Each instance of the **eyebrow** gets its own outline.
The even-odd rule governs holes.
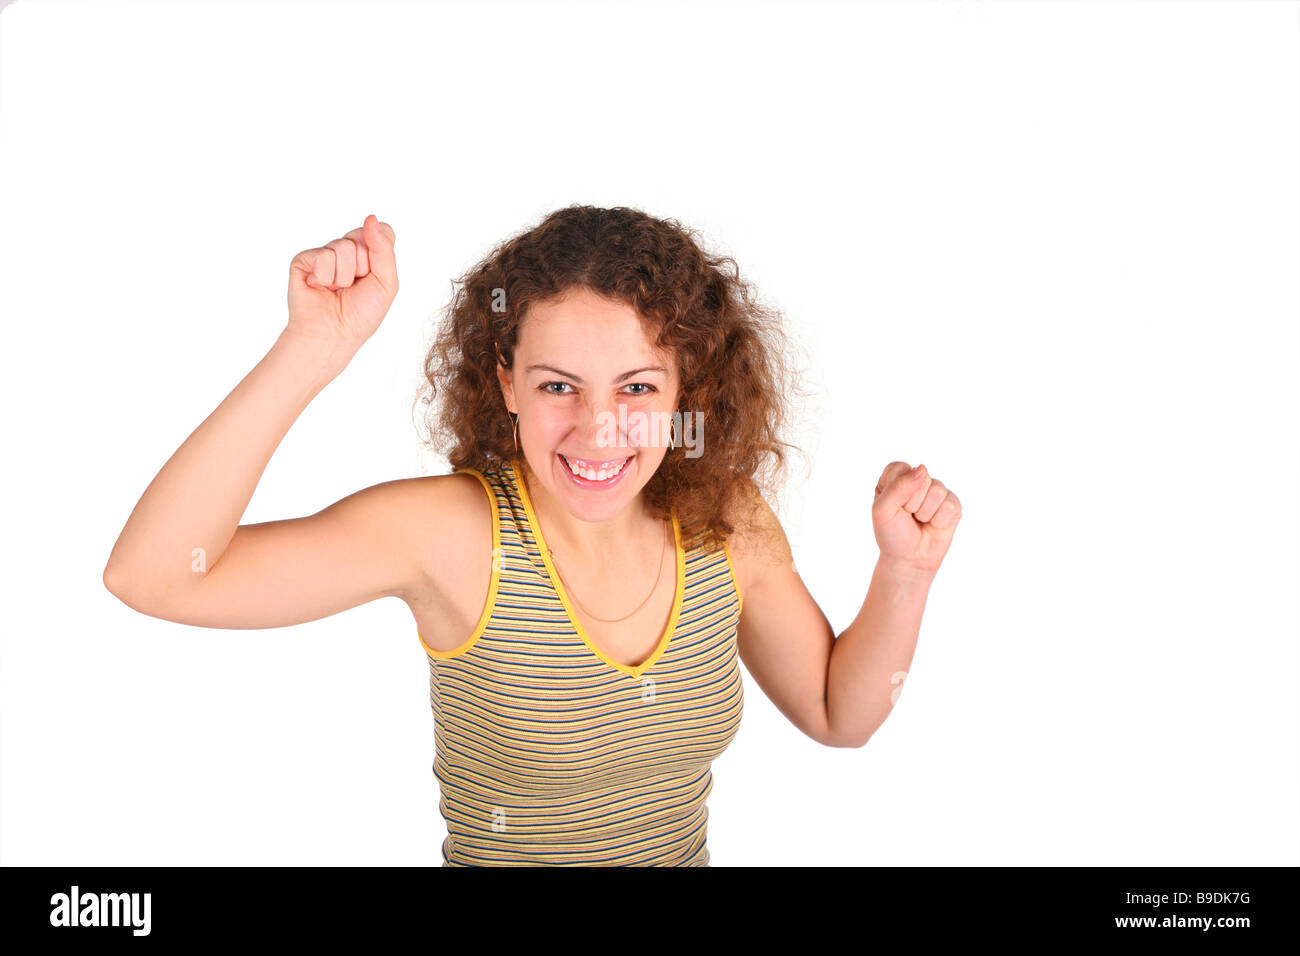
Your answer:
[[[586,384],[581,378],[571,373],[566,372],[553,366],[545,364],[533,364],[525,367],[525,373],[537,370],[549,371],[571,379],[579,384]],[[628,371],[615,378],[613,382],[617,383],[643,372],[659,372],[667,375],[667,370],[661,366],[648,366]]]

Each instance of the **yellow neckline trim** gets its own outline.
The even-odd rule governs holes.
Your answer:
[[[586,645],[597,657],[620,672],[639,677],[661,657],[676,631],[685,593],[685,557],[681,542],[681,533],[675,508],[671,512],[676,569],[676,582],[674,602],[667,626],[656,648],[644,662],[635,666],[624,665],[609,658],[589,637],[577,616],[550,557],[540,523],[537,519],[517,458],[511,458],[510,463],[511,471],[517,485],[530,526],[536,539],[552,585],[558,595],[575,630]]]

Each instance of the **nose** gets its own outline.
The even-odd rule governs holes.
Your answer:
[[[583,409],[578,425],[580,438],[584,446],[593,449],[616,447],[622,441],[619,429],[619,403],[612,395],[602,398],[591,398],[583,404]]]

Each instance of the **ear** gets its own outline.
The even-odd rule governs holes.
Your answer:
[[[518,409],[514,399],[513,385],[511,381],[509,372],[498,362],[495,367],[498,381],[507,409],[514,414],[518,414]]]

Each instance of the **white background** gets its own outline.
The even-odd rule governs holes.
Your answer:
[[[420,449],[411,414],[425,347],[455,277],[498,242],[569,202],[634,206],[697,228],[714,250],[732,254],[805,351],[810,402],[779,511],[804,578],[839,633],[859,610],[876,556],[868,509],[876,478],[889,461],[923,462],[963,500],[964,520],[932,590],[905,693],[865,749],[824,749],[785,721],[746,674],[746,717],[736,742],[715,763],[708,838],[713,864],[1293,865],[1300,861],[1298,274],[1298,4],[1289,2],[615,4],[19,3],[0,16],[0,93],[3,114],[4,594],[0,863],[41,865],[440,864],[427,663],[405,604],[386,599],[298,627],[230,631],[183,626],[134,612],[102,587],[103,565],[132,507],[167,458],[268,350],[285,323],[288,261],[377,215],[395,228],[401,290],[380,331],[302,415],[274,455],[243,522],[309,515],[353,491],[388,479],[445,472],[445,460]]]

